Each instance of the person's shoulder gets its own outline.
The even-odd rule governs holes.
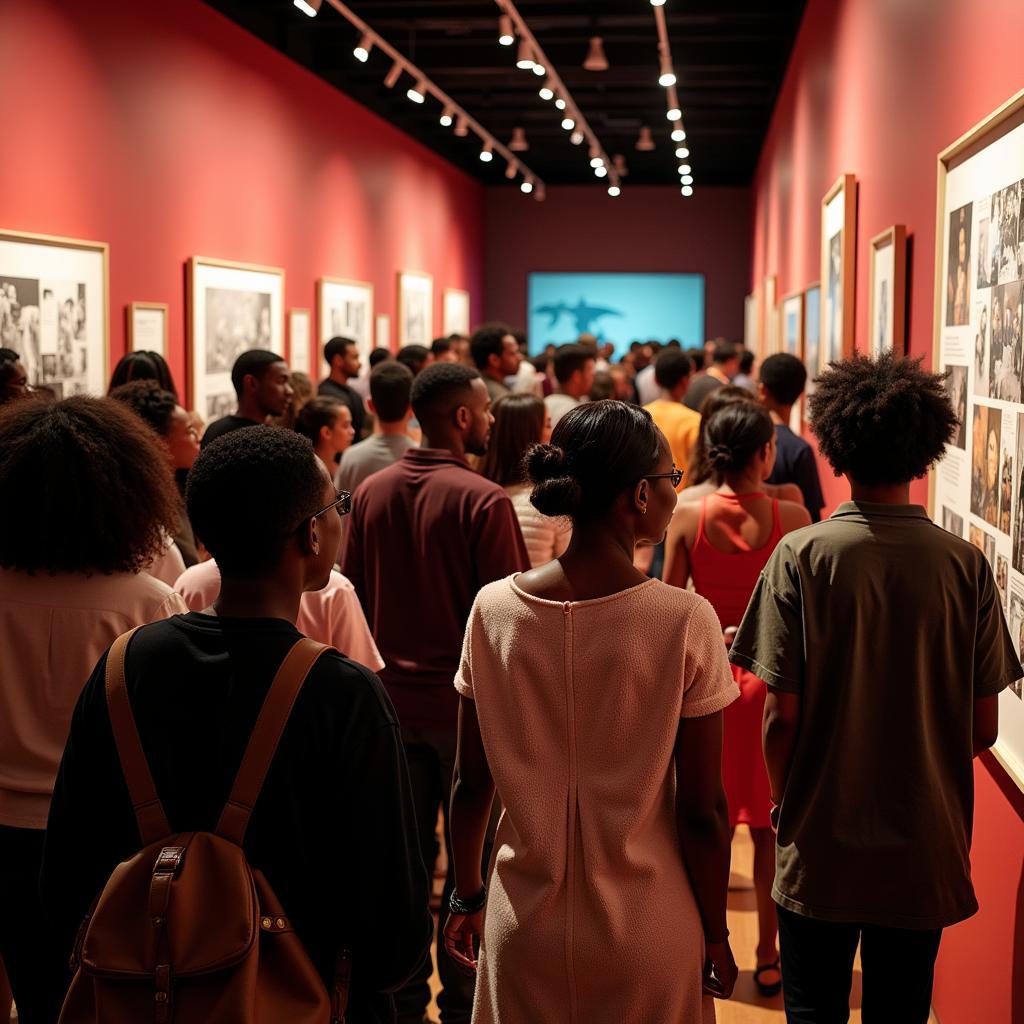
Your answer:
[[[474,604],[475,609],[478,614],[488,614],[496,612],[504,613],[523,603],[523,599],[519,594],[513,584],[516,573],[484,585],[478,592]]]
[[[784,527],[789,527],[787,532],[791,533],[795,530],[803,528],[812,524],[810,513],[801,502],[790,500],[778,499],[780,520]]]
[[[107,580],[110,592],[121,599],[125,605],[134,605],[146,608],[155,608],[172,601],[179,596],[172,587],[144,571],[136,573],[125,573],[103,578]]]
[[[322,712],[345,715],[350,718],[355,715],[364,717],[367,725],[397,725],[397,717],[383,685],[377,675],[368,668],[342,654],[334,648],[329,648],[320,655],[310,672],[302,689],[303,702],[318,705]]]
[[[657,610],[660,624],[664,626],[666,618],[674,620],[678,627],[685,629],[687,624],[695,617],[699,620],[706,620],[709,615],[717,622],[717,617],[712,605],[702,596],[692,591],[666,583],[654,578],[646,588],[647,598]]]

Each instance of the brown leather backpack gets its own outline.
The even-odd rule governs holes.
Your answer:
[[[313,664],[326,647],[304,637],[287,654],[265,699],[228,800],[215,831],[172,834],[149,771],[128,698],[124,671],[125,653],[133,631],[116,639],[106,659],[106,694],[114,737],[137,819],[143,850],[116,867],[80,930],[72,960],[74,977],[60,1016],[60,1024],[139,1024],[148,1020],[168,1024],[343,1024],[348,984],[348,955],[341,954],[333,996],[329,994],[265,877],[247,863],[242,844],[250,816],[294,702]]]

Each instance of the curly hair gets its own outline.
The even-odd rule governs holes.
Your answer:
[[[837,476],[846,474],[862,485],[881,485],[903,483],[923,476],[956,434],[958,422],[946,391],[945,374],[933,374],[922,369],[921,359],[902,358],[887,352],[875,360],[860,355],[833,365],[818,379],[815,393],[809,399],[811,426],[819,441],[819,448]]]
[[[175,530],[181,513],[180,501],[167,458],[153,431],[122,403],[106,398],[75,397],[56,403],[12,403],[0,408],[0,513],[0,567],[35,573],[77,572],[85,574],[135,572],[145,567],[165,544],[165,529]]]
[[[178,402],[172,393],[163,389],[156,380],[137,379],[112,389],[109,394],[110,398],[121,402],[130,408],[148,424],[159,436],[164,437],[168,434],[172,418]]]

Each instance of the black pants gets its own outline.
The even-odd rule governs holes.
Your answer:
[[[862,1018],[865,1024],[926,1024],[929,1018],[935,961],[942,933],[941,929],[923,931],[818,921],[778,907],[778,916],[784,1001],[788,1024],[846,1024],[849,1018],[849,1001],[855,953],[860,940],[863,977]]]
[[[448,901],[455,882],[448,819],[449,801],[455,764],[457,733],[451,730],[438,730],[402,725],[402,737],[409,768],[421,853],[431,878],[437,854],[435,827],[439,808],[443,810],[445,847],[448,853],[448,872],[445,880],[439,919],[439,934],[442,930],[448,915]],[[444,950],[443,936],[437,937],[437,964],[442,989],[438,996],[438,1004],[443,1024],[468,1024],[471,1019],[475,980],[461,972]],[[432,968],[429,959],[418,975],[396,995],[399,1024],[422,1021],[430,1000],[429,980]],[[489,859],[496,820],[492,815],[484,850],[484,870]]]
[[[6,968],[21,1024],[54,1024],[59,1014],[67,982],[65,954],[55,948],[43,918],[39,894],[39,879],[45,831],[0,826],[0,953]]]

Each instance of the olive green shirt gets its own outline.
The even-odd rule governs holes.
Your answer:
[[[912,929],[939,929],[968,917],[977,910],[969,863],[973,810],[972,721],[974,700],[996,694],[1024,674],[1009,637],[990,566],[980,550],[933,524],[922,507],[846,502],[830,519],[784,536],[761,575],[732,647],[730,660],[763,678],[770,688],[800,695],[800,722],[779,820],[774,900],[787,909],[812,918]]]

